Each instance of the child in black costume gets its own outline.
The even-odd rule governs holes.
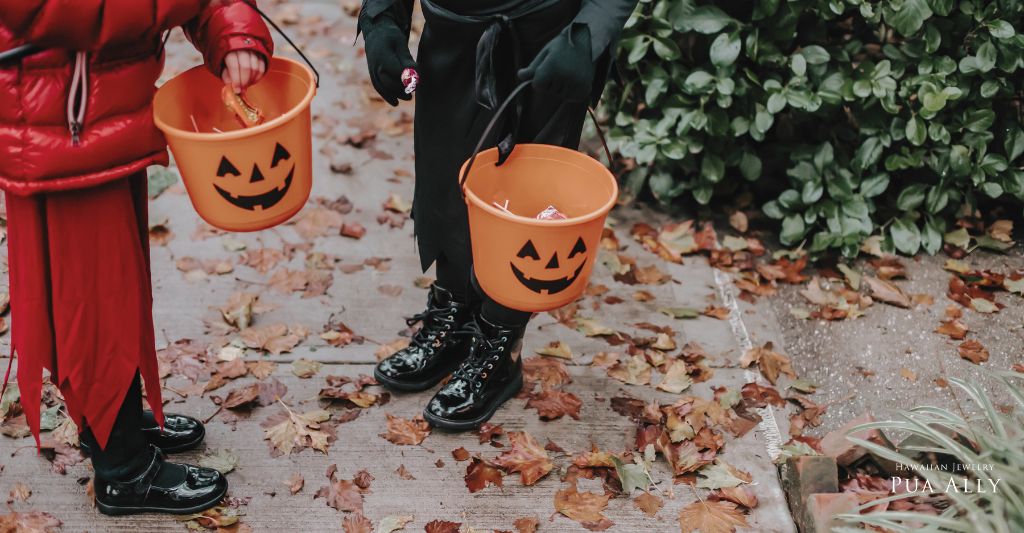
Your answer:
[[[420,0],[425,20],[416,63],[407,48],[413,0],[364,0],[358,27],[364,33],[367,62],[374,88],[392,105],[407,99],[401,77],[405,68],[416,68],[420,78],[416,91],[415,138],[416,186],[412,210],[422,269],[436,263],[437,281],[431,289],[426,310],[408,319],[423,324],[408,347],[378,364],[374,376],[384,387],[407,391],[428,390],[454,371],[452,378],[428,403],[423,416],[434,426],[450,429],[471,429],[488,420],[503,403],[522,388],[521,344],[530,313],[507,308],[493,301],[473,282],[471,249],[466,207],[458,184],[458,173],[500,103],[522,79],[533,81],[484,145],[498,148],[506,158],[518,141],[578,148],[587,105],[600,96],[622,28],[638,0]]]

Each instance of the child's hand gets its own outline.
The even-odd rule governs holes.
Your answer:
[[[245,89],[259,81],[264,75],[266,71],[265,61],[260,54],[246,50],[230,52],[225,58],[221,78],[225,85],[230,85],[236,93],[240,93]]]

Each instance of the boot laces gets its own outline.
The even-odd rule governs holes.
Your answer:
[[[441,306],[431,301],[426,310],[406,319],[407,325],[412,326],[417,323],[423,324],[412,337],[411,344],[425,350],[433,350],[439,346],[439,340],[452,330],[456,322],[457,308],[454,304],[447,306]]]
[[[507,348],[508,334],[504,333],[496,338],[489,338],[476,321],[470,321],[453,335],[470,338],[470,355],[454,373],[452,378],[460,378],[470,383],[473,388],[479,389],[490,376],[495,364],[499,361]]]

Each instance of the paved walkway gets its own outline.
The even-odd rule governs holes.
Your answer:
[[[337,419],[347,410],[318,402],[317,393],[329,375],[352,376],[370,373],[380,344],[393,342],[405,328],[401,317],[421,309],[426,293],[413,282],[419,277],[410,221],[381,206],[388,202],[400,209],[412,197],[411,105],[392,109],[372,97],[359,48],[350,46],[356,34],[351,2],[282,2],[270,11],[302,40],[324,76],[315,104],[316,181],[310,204],[294,223],[260,233],[221,235],[205,231],[179,184],[170,187],[151,203],[157,336],[161,346],[190,338],[196,346],[216,345],[226,332],[219,310],[237,290],[261,295],[253,326],[285,324],[310,332],[296,349],[279,355],[261,355],[259,350],[246,350],[244,360],[277,362],[272,376],[288,387],[282,400],[298,412],[325,406]],[[388,414],[411,419],[431,394],[394,395],[386,405],[366,409],[354,420],[337,426],[337,439],[326,454],[307,449],[287,456],[272,458],[260,424],[281,407],[257,407],[249,415],[220,412],[210,398],[257,381],[250,374],[201,397],[192,382],[178,376],[167,379],[167,410],[210,419],[206,447],[183,457],[190,461],[224,448],[238,456],[238,466],[228,477],[243,525],[257,531],[338,531],[344,515],[315,496],[330,465],[337,464],[338,479],[349,479],[364,468],[375,478],[365,496],[364,514],[376,524],[387,516],[412,515],[406,530],[416,531],[436,518],[462,523],[474,528],[511,530],[516,518],[537,517],[541,531],[582,531],[580,524],[556,513],[553,499],[572,457],[553,453],[557,470],[533,486],[523,486],[516,477],[506,475],[504,488],[490,487],[470,495],[463,480],[467,464],[455,461],[450,452],[460,446],[489,459],[504,451],[479,442],[475,434],[432,433],[420,446],[398,446],[382,438]],[[728,299],[728,281],[697,256],[682,265],[668,264],[644,250],[627,235],[634,220],[662,221],[652,213],[616,211],[618,239],[643,266],[656,265],[673,278],[661,285],[628,285],[615,281],[606,265],[596,268],[593,283],[609,286],[607,295],[587,299],[585,306],[614,296],[623,302],[580,312],[611,328],[636,334],[636,323],[649,322],[674,328],[676,344],[697,343],[706,350],[714,378],[685,392],[711,399],[713,386],[737,390],[751,378],[736,364],[746,344],[784,343],[765,304],[753,307],[741,302],[731,321],[705,317],[678,321],[656,311],[660,308],[722,306]],[[540,442],[554,441],[571,455],[597,448],[614,451],[632,449],[636,425],[608,408],[612,397],[630,396],[670,403],[679,396],[616,381],[589,363],[597,353],[613,350],[604,339],[583,336],[545,313],[530,324],[524,353],[529,355],[555,341],[565,342],[575,355],[568,368],[573,380],[565,389],[582,399],[580,418],[545,422],[519,398],[511,401],[492,420],[508,431],[527,431]],[[29,439],[0,438],[0,494],[6,495],[18,481],[32,489],[28,500],[11,503],[13,511],[47,510],[63,522],[65,531],[181,531],[187,526],[171,518],[153,515],[113,520],[91,508],[84,484],[91,471],[84,462],[69,468],[66,476],[52,473],[46,460],[33,454]],[[735,439],[727,436],[721,457],[750,474],[760,503],[747,518],[751,531],[784,533],[794,531],[768,455],[762,428]],[[661,459],[651,474],[671,496],[655,518],[647,518],[625,496],[612,499],[605,514],[614,524],[610,531],[677,531],[679,510],[694,500],[694,490],[675,484]],[[320,334],[328,323],[344,324],[367,342],[333,348]],[[170,44],[169,74],[195,63],[198,58],[177,34]],[[323,363],[314,376],[303,380],[293,373],[291,363],[301,358]],[[350,230],[361,224],[367,231],[359,241],[338,235],[341,219]],[[297,474],[305,479],[305,488],[293,495],[284,483]],[[580,489],[601,492],[599,480],[580,480]],[[650,291],[651,301],[634,301],[635,291]],[[303,278],[310,270],[321,273],[314,279]],[[5,354],[10,335],[0,337]]]

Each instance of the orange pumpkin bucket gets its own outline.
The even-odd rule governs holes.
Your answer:
[[[618,196],[617,182],[613,174],[600,162],[580,152],[562,147],[537,144],[518,144],[504,163],[498,165],[499,151],[493,148],[480,152],[480,141],[473,157],[462,166],[461,181],[468,210],[475,277],[486,294],[502,305],[522,311],[539,312],[555,309],[574,301],[583,293],[597,258],[600,240],[605,221]],[[540,220],[534,216],[552,205],[568,218],[558,220]],[[497,118],[526,83],[523,83],[498,110],[482,138],[487,137]]]
[[[198,214],[211,225],[230,231],[252,231],[265,229],[284,222],[300,210],[309,197],[312,184],[311,102],[317,88],[313,72],[304,65],[286,58],[272,57],[264,78],[246,91],[246,97],[268,118],[262,124],[242,129],[234,114],[222,101],[223,82],[201,65],[180,74],[159,88],[154,99],[154,118],[156,126],[164,133],[191,200]]]

